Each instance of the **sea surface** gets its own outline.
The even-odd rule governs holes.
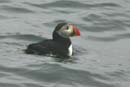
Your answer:
[[[130,0],[0,0],[0,87],[130,87]],[[58,58],[51,55],[44,56],[36,55],[25,54],[24,51],[28,44],[37,42],[42,40],[46,38],[52,38],[52,33],[54,29],[57,24],[65,21],[74,24],[80,29],[81,33],[81,37],[75,37],[71,38],[75,50],[73,56],[68,59]]]

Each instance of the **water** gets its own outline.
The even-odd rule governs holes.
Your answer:
[[[0,87],[129,87],[130,85],[130,8],[130,0],[61,0],[4,0],[0,0]],[[40,41],[44,38],[51,38],[51,34],[54,28],[58,22],[66,21],[72,23],[76,25],[80,28],[81,32],[81,36],[73,38],[72,39],[73,44],[77,50],[75,55],[69,59],[63,59],[55,58],[52,56],[47,56],[29,55],[24,53],[23,51],[28,44]]]

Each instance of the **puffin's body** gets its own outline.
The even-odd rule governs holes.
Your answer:
[[[80,30],[79,32],[78,28],[71,24],[65,23],[61,23],[59,24],[58,24],[53,32],[53,39],[48,39],[37,43],[31,44],[27,47],[26,52],[26,53],[33,54],[38,54],[42,55],[47,54],[52,54],[62,56],[72,56],[73,52],[72,45],[71,41],[69,37],[74,36],[79,36],[80,34]]]

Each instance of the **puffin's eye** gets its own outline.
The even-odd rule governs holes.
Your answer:
[[[69,28],[69,26],[66,26],[67,31]]]

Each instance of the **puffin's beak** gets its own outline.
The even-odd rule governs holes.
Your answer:
[[[73,25],[73,32],[74,36],[80,36],[80,31],[77,27]]]

